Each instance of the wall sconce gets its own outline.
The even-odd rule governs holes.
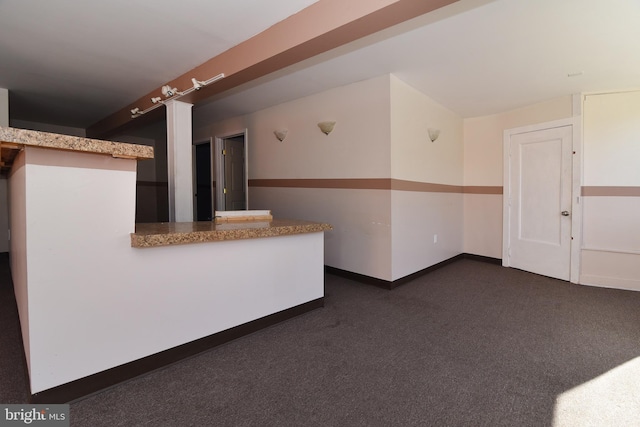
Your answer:
[[[431,142],[435,142],[435,140],[437,140],[440,134],[440,130],[438,129],[432,128],[428,128],[428,132],[429,138],[431,141]]]
[[[286,138],[288,131],[287,129],[283,129],[274,131],[276,137],[279,141],[283,141]]]
[[[320,122],[319,121],[318,126],[320,129],[325,135],[329,135],[333,130],[336,123],[335,121],[323,121],[325,122]]]

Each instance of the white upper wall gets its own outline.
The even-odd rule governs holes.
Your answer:
[[[640,91],[592,95],[585,96],[583,105],[584,125],[584,186],[640,186],[640,123],[638,119],[640,108]]]
[[[391,177],[404,180],[455,185],[463,185],[463,132],[462,119],[454,113],[442,106],[391,74]],[[428,128],[440,129],[440,134],[436,142],[430,142]]]

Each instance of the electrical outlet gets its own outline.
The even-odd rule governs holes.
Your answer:
[[[438,242],[438,235],[436,234],[433,235],[433,240],[434,244]]]

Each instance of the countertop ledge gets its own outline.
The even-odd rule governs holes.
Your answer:
[[[249,239],[265,237],[272,237],[317,232],[322,232],[332,230],[332,226],[328,224],[298,220],[280,219],[276,219],[269,221],[256,221],[221,223],[217,225],[213,222],[155,223],[146,223],[136,224],[136,230],[131,235],[131,246],[135,248],[141,248],[209,242]]]
[[[23,146],[31,146],[63,150],[101,154],[107,154],[117,158],[144,159],[152,159],[154,155],[153,147],[143,145],[101,140],[30,130],[8,127],[0,127],[0,145],[9,149],[14,148],[18,149]]]

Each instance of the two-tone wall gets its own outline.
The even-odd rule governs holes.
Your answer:
[[[464,252],[495,258],[502,258],[503,198],[503,134],[504,130],[572,117],[572,96],[565,96],[522,108],[493,115],[464,119],[464,126]]]
[[[640,143],[640,91],[629,92],[585,95],[576,106],[571,97],[563,97],[504,113],[464,120],[464,252],[499,258],[502,252],[502,236],[503,130],[566,118],[582,112],[582,182],[581,197],[582,229],[573,233],[580,238],[580,284],[640,290],[640,194]]]
[[[637,166],[640,104],[638,93],[583,96],[584,107],[576,96],[565,96],[494,115],[462,119],[392,75],[380,77],[327,91],[198,129],[193,133],[196,140],[248,130],[249,176],[249,202],[252,209],[272,209],[276,216],[298,218],[331,223],[335,230],[326,234],[326,265],[388,281],[396,280],[461,253],[474,254],[494,258],[502,258],[503,200],[503,139],[505,130],[564,119],[583,113],[582,205],[583,229],[573,233],[581,238],[580,283],[639,290],[640,227],[636,218],[640,217],[640,170]],[[323,120],[336,120],[335,130],[327,137],[315,125]],[[281,142],[274,137],[273,130],[288,128],[287,138]],[[434,143],[428,139],[428,128],[440,128],[440,136]]]
[[[194,130],[194,141],[248,130],[249,204],[251,209],[271,209],[275,216],[296,218],[330,223],[335,229],[325,234],[325,265],[388,281],[392,281],[425,268],[462,252],[462,123],[461,119],[393,76],[383,76],[340,87]],[[322,133],[316,123],[327,120],[336,121],[335,129],[328,136]],[[441,137],[434,144],[429,140],[427,130],[430,126],[441,129]],[[286,128],[289,132],[283,142],[278,141],[272,132]]]
[[[463,246],[463,128],[461,118],[396,77],[391,76],[391,176],[392,180],[391,203],[392,233],[392,279],[396,280],[461,253]],[[429,128],[440,130],[438,138],[432,142],[428,133]]]
[[[583,203],[583,238],[580,283],[636,290],[640,290],[640,90],[630,92],[586,95],[583,102],[583,168],[584,172],[582,193]]]

